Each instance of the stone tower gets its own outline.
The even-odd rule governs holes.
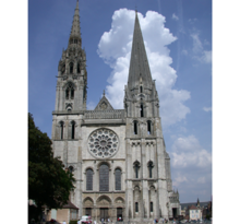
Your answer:
[[[161,119],[159,116],[159,101],[155,83],[152,79],[140,26],[138,16],[136,11],[132,48],[130,66],[129,70],[128,83],[125,87],[124,105],[126,113],[126,168],[127,172],[126,187],[126,198],[128,202],[126,205],[130,215],[133,214],[131,218],[142,220],[161,216],[166,218],[171,214],[169,194],[172,190],[169,157],[166,151],[162,132]]]
[[[73,174],[76,180],[75,188],[70,197],[73,204],[79,208],[78,217],[85,215],[91,215],[93,219],[97,221],[110,218],[114,222],[120,219],[124,221],[133,221],[150,222],[161,217],[168,218],[178,215],[180,210],[179,197],[178,193],[172,190],[170,166],[170,159],[165,147],[159,113],[159,101],[155,83],[152,79],[150,68],[148,62],[138,16],[136,11],[131,57],[128,80],[125,90],[124,103],[124,109],[113,109],[104,92],[102,97],[94,110],[87,110],[86,105],[87,72],[86,67],[86,56],[82,46],[79,17],[79,7],[77,2],[67,49],[63,51],[58,70],[55,110],[53,113],[52,138],[54,156],[60,157],[64,164]]]

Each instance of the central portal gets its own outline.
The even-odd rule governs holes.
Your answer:
[[[100,208],[100,221],[106,221],[107,222],[109,217],[108,212],[108,208]]]

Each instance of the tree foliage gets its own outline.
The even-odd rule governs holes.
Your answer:
[[[73,183],[75,181],[72,174],[68,171],[64,171],[62,161],[58,158],[54,158],[51,146],[52,143],[46,133],[42,133],[35,125],[33,118],[30,113],[28,116],[28,134],[29,140],[28,144],[29,156],[29,164],[28,162],[29,176],[28,180],[29,184],[29,198],[35,201],[37,206],[40,208],[45,205],[50,209],[54,208],[56,209],[60,208],[67,203],[71,191],[74,187]]]

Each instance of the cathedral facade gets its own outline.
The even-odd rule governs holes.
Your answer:
[[[91,215],[93,219],[98,221],[104,219],[128,221],[150,221],[154,219],[175,217],[180,213],[179,193],[172,190],[172,186],[169,154],[166,152],[159,113],[159,99],[155,84],[152,78],[137,13],[135,19],[130,66],[129,71],[128,81],[125,87],[124,109],[114,109],[104,94],[94,110],[87,110],[86,106],[87,96],[87,82],[86,55],[82,47],[79,16],[79,7],[77,2],[67,49],[63,50],[61,59],[58,68],[55,108],[53,112],[52,135],[54,157],[60,157],[66,168],[72,172],[76,180],[75,188],[70,197],[72,203],[79,208],[78,217],[85,215]]]

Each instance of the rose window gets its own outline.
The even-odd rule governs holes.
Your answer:
[[[117,152],[119,143],[118,137],[116,133],[108,129],[99,129],[91,133],[90,137],[89,135],[88,144],[89,150],[92,155],[99,158],[107,158],[112,156]]]

